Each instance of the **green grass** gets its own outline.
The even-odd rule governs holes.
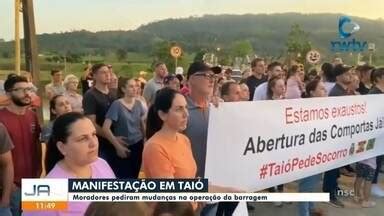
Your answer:
[[[98,56],[84,56],[81,63],[67,63],[65,68],[64,62],[50,62],[46,61],[46,57],[53,57],[50,55],[39,56],[40,77],[41,83],[45,84],[50,81],[50,70],[55,68],[63,70],[64,75],[70,74],[74,74],[78,77],[82,77],[83,70],[89,60],[93,63],[98,62],[104,62],[113,65],[113,69],[115,73],[119,76],[130,76],[128,77],[138,76],[140,71],[146,71],[151,73],[151,68],[152,58],[144,54],[138,53],[133,53],[131,52],[127,54],[127,58],[122,61],[118,61],[113,53],[111,53],[104,57]],[[13,72],[14,68],[14,59],[12,58],[5,59],[0,57],[0,79],[4,79],[8,74]],[[22,59],[21,70],[25,70],[24,55],[20,58]]]
[[[115,54],[112,52],[103,57],[101,56],[84,56],[81,63],[67,63],[65,68],[63,62],[50,62],[45,59],[54,55],[50,54],[39,55],[40,79],[42,84],[48,83],[50,80],[50,70],[55,68],[63,70],[64,75],[71,74],[81,77],[84,68],[89,60],[93,63],[100,62],[104,62],[108,64],[112,64],[114,72],[120,76],[133,77],[138,76],[140,71],[144,71],[148,72],[147,78],[151,78],[152,71],[151,66],[153,59],[152,57],[142,53],[128,52],[126,57],[127,58],[121,61],[118,61]],[[0,57],[0,79],[4,79],[5,76],[10,73],[14,70],[14,58],[9,58],[5,59]],[[193,60],[194,54],[186,54],[184,57],[187,62],[192,62]],[[25,70],[24,56],[22,54],[21,59],[22,59],[21,70]],[[170,72],[172,70],[169,68]]]

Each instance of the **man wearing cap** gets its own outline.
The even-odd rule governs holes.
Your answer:
[[[148,81],[144,88],[143,92],[143,96],[146,100],[148,105],[149,105],[153,104],[155,97],[156,93],[159,89],[163,88],[163,82],[164,78],[168,75],[168,71],[166,66],[164,63],[160,62],[158,63],[156,63],[155,66],[154,77]]]
[[[380,68],[374,69],[372,72],[371,81],[373,85],[373,86],[368,93],[369,94],[384,94],[384,68],[382,67]],[[378,179],[379,173],[383,164],[384,156],[384,155],[381,155],[376,157],[376,168],[374,177],[372,181],[371,194],[376,196],[377,197],[384,197],[384,191],[380,186],[378,183]]]
[[[190,90],[190,94],[186,98],[189,112],[189,116],[188,123],[185,133],[191,141],[192,145],[192,149],[194,157],[197,163],[197,176],[202,177],[204,176],[205,168],[205,162],[207,141],[209,108],[209,97],[213,89],[214,85],[214,74],[209,66],[202,62],[195,62],[190,65],[187,73],[187,77],[189,85]]]
[[[191,145],[194,158],[197,164],[197,177],[204,177],[206,157],[207,141],[208,130],[209,108],[209,98],[213,91],[215,77],[214,68],[211,68],[203,62],[195,62],[190,65],[187,74],[187,79],[190,90],[190,94],[186,97],[189,114],[188,122],[186,130],[184,132],[191,142]],[[218,204],[207,204],[200,214],[204,216],[209,215],[216,215]],[[227,210],[225,203],[223,208]],[[217,189],[217,192],[224,192]],[[225,190],[223,187],[221,190]]]
[[[348,86],[352,81],[352,76],[351,67],[339,64],[334,67],[333,71],[336,78],[336,83],[334,87],[330,90],[329,96],[344,96],[348,95]],[[340,175],[339,168],[331,170],[324,173],[323,186],[323,191],[330,193],[330,204],[336,207],[343,208],[344,204],[339,200],[338,201],[337,196],[338,185],[337,180]]]
[[[344,96],[348,95],[348,87],[347,87],[352,81],[352,76],[351,67],[345,65],[339,64],[334,67],[334,74],[336,77],[336,83],[329,93],[329,96]]]
[[[187,77],[189,89],[189,95],[186,97],[189,114],[188,122],[186,130],[184,132],[191,142],[192,151],[197,165],[197,177],[204,177],[206,157],[207,141],[208,130],[209,108],[209,102],[208,98],[213,90],[214,84],[214,74],[209,66],[202,62],[193,62],[190,66],[187,72]],[[208,215],[212,212],[216,212],[217,205],[208,205],[203,210],[202,215]]]

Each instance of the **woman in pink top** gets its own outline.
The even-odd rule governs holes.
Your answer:
[[[80,113],[71,112],[60,116],[56,119],[52,130],[52,134],[47,146],[47,150],[45,163],[48,174],[45,178],[116,178],[112,170],[106,161],[98,157],[98,141],[95,128],[90,120]],[[66,215],[77,216],[84,215],[87,208],[90,203],[84,202],[70,202],[66,211],[27,212],[23,215],[62,216]]]
[[[286,89],[286,93],[285,98],[288,99],[292,99],[301,98],[301,96],[304,90],[303,83],[300,76],[299,70],[299,66],[297,65],[293,65],[290,69],[288,73],[287,85]]]

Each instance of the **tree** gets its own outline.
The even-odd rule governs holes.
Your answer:
[[[194,62],[199,61],[203,61],[203,59],[204,55],[208,52],[206,51],[208,50],[202,49],[201,50],[197,52],[194,58]]]
[[[159,41],[155,42],[152,49],[151,54],[154,58],[155,61],[161,61],[165,62],[168,61],[171,57],[169,53],[170,47],[171,47],[169,42],[164,40]]]
[[[82,60],[80,55],[78,54],[71,53],[65,57],[68,59],[66,61],[70,63],[78,63],[82,61],[80,60]]]
[[[53,62],[60,63],[58,62],[63,62],[64,61],[63,57],[58,55],[53,55],[55,56],[51,56],[53,57],[51,58]]]
[[[127,51],[123,49],[119,48],[121,49],[117,49],[116,52],[116,54],[118,61],[122,61],[126,59],[127,55]]]
[[[3,51],[2,54],[2,58],[10,58],[11,56],[9,52],[7,51]]]
[[[99,56],[104,57],[107,55],[106,49],[100,48],[96,49],[95,48],[94,54]]]
[[[290,55],[294,55],[294,58],[298,60],[299,62],[303,63],[305,62],[306,54],[307,53],[311,50],[311,44],[308,38],[308,33],[301,29],[300,25],[296,24],[291,25],[291,30],[288,36],[288,38],[286,42],[287,51]]]
[[[232,60],[234,59],[232,55],[231,57],[230,51],[231,50],[227,49],[222,48],[222,49],[219,50],[221,51],[217,51],[218,64],[221,65],[230,65],[232,64]]]
[[[47,57],[44,59],[48,62],[52,62],[53,61],[51,57]]]
[[[159,40],[155,42],[152,48],[151,55],[154,59],[154,62],[164,62],[168,68],[169,71],[173,73],[175,69],[175,60],[170,54],[170,50],[172,46],[176,45],[176,43],[163,40]],[[187,62],[184,58],[185,51],[183,51],[178,59],[178,66],[181,66],[185,68],[187,66]]]
[[[231,53],[232,57],[245,57],[245,56],[253,53],[253,48],[251,42],[247,40],[240,40],[242,41],[237,41],[232,44],[231,49]]]

